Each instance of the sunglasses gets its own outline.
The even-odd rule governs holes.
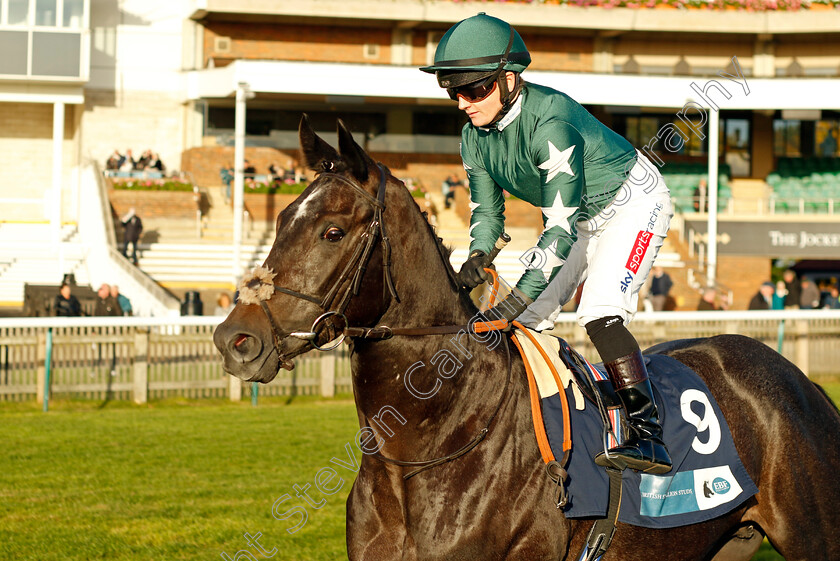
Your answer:
[[[448,94],[451,99],[457,101],[459,97],[463,97],[468,103],[474,103],[482,101],[491,95],[497,86],[496,76],[491,76],[489,79],[446,89]]]

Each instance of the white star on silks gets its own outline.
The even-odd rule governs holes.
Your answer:
[[[551,141],[548,141],[549,157],[546,161],[538,165],[539,169],[548,170],[546,183],[550,182],[558,173],[566,173],[573,177],[575,176],[569,164],[569,160],[576,145],[573,145],[561,152],[555,146]]]
[[[571,236],[571,227],[568,218],[572,216],[577,211],[577,207],[566,207],[563,203],[559,190],[551,207],[541,207],[542,213],[546,217],[545,230],[550,230],[552,227],[559,226]]]

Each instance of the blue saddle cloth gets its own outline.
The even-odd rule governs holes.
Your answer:
[[[650,528],[669,528],[698,523],[721,516],[734,509],[759,491],[739,459],[727,424],[718,405],[705,384],[691,369],[674,359],[663,355],[647,356],[649,376],[653,387],[663,429],[663,437],[673,461],[673,469],[665,475],[642,474],[628,469],[623,472],[623,490],[619,520],[628,524]],[[595,406],[588,400],[583,412],[571,407],[572,447],[568,469],[567,489],[571,499],[564,513],[568,518],[605,517],[608,505],[608,478],[604,469],[594,464],[593,457],[603,449],[601,419]],[[562,407],[559,393],[542,400],[542,415],[550,445],[557,459],[562,457],[563,425]],[[571,404],[571,386],[565,390]],[[599,368],[593,376],[603,376],[603,370]]]

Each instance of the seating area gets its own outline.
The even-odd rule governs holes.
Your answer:
[[[700,210],[700,203],[697,189],[701,180],[708,181],[707,165],[703,163],[675,162],[670,162],[665,164],[661,170],[662,175],[669,188],[678,211],[683,212],[696,212]],[[730,184],[730,168],[726,163],[719,166],[718,185],[718,210],[721,211],[726,208],[732,196],[732,192]]]
[[[772,191],[772,207],[776,213],[800,213],[823,214],[840,212],[840,158],[826,158],[822,157],[806,158],[786,158],[778,159],[776,171],[768,174],[766,181]]]

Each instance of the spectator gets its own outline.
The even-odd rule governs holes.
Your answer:
[[[93,316],[121,316],[122,314],[119,304],[115,298],[111,296],[111,287],[107,284],[103,283],[97,292],[97,299]]]
[[[705,178],[701,178],[694,190],[693,203],[695,211],[700,212],[708,212],[708,196],[707,181]],[[702,202],[702,211],[700,211]]]
[[[111,285],[110,289],[110,293],[113,298],[115,298],[119,306],[122,315],[127,316],[131,316],[133,311],[130,300],[124,295],[119,292],[119,287],[116,285]]]
[[[825,298],[823,306],[824,309],[840,309],[840,290],[836,284],[829,285],[829,295]]]
[[[778,280],[776,285],[772,300],[772,310],[780,310],[784,309],[784,305],[785,299],[788,293],[784,280]]]
[[[444,205],[446,209],[450,208],[455,196],[455,189],[463,185],[460,179],[459,179],[455,173],[451,174],[443,181],[441,189],[444,196]]]
[[[234,306],[229,295],[225,291],[219,294],[217,301],[217,306],[214,312],[214,316],[220,316],[225,317],[233,310]]]
[[[286,170],[280,166],[274,161],[268,168],[271,182],[282,182],[286,174]]]
[[[253,179],[256,173],[256,168],[251,164],[249,160],[245,159],[244,162],[243,172],[246,177]]]
[[[58,294],[55,299],[54,306],[54,312],[56,316],[63,317],[78,317],[82,315],[81,306],[79,301],[75,296],[71,294],[71,285],[65,282],[61,286]]]
[[[800,307],[802,309],[814,309],[819,308],[821,296],[819,290],[813,282],[808,277],[803,277],[801,284]]]
[[[124,228],[124,238],[122,250],[121,254],[128,258],[128,245],[131,244],[132,248],[131,259],[134,265],[138,266],[137,245],[141,235],[143,228],[142,220],[137,216],[133,206],[126,215],[122,217],[121,222]]]
[[[234,178],[234,169],[232,164],[228,163],[225,167],[221,168],[220,172],[221,178],[225,186],[225,197],[226,203],[229,203],[231,199],[231,184]]]
[[[113,153],[106,162],[106,169],[108,170],[115,171],[119,170],[123,163],[125,158],[116,148]]]
[[[715,311],[724,310],[728,307],[724,301],[719,307],[716,302],[717,292],[715,288],[706,288],[704,291],[698,304],[697,311]]]
[[[165,171],[165,167],[160,158],[158,153],[152,153],[150,150],[150,157],[149,161],[147,165],[147,169],[152,169],[161,172]]]
[[[120,165],[119,170],[125,172],[129,172],[133,171],[137,169],[136,162],[133,157],[131,149],[128,149]]]
[[[141,171],[147,168],[148,164],[151,159],[151,151],[146,149],[136,163],[135,169]]]
[[[800,283],[796,276],[795,272],[791,269],[786,269],[783,274],[783,278],[787,292],[784,303],[785,309],[798,309],[800,305],[801,289]]]
[[[749,302],[748,310],[768,310],[772,308],[773,298],[775,291],[774,285],[770,282],[764,282],[760,287],[758,291]]]
[[[651,301],[654,311],[662,311],[666,309],[666,303],[673,283],[670,277],[662,267],[656,266],[652,269],[651,285],[649,293],[651,297]]]

